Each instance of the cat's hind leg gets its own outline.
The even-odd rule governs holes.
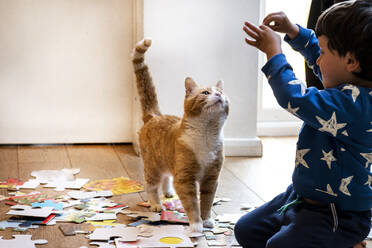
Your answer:
[[[173,186],[173,177],[170,175],[165,175],[163,179],[163,192],[164,196],[168,198],[172,198],[175,194],[175,192]]]
[[[162,177],[161,173],[153,163],[154,163],[151,158],[147,158],[143,153],[142,157],[144,165],[145,190],[151,206],[151,211],[158,212],[162,211],[162,206],[160,198],[161,179]]]

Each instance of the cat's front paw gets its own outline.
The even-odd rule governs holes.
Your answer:
[[[209,228],[213,228],[214,227],[214,223],[215,223],[213,219],[209,218],[210,219],[203,220],[203,227]]]
[[[162,210],[162,206],[159,204],[152,204],[150,210],[154,212],[161,212]]]
[[[191,232],[193,232],[202,233],[203,229],[203,224],[200,222],[196,222],[194,223],[190,223]]]

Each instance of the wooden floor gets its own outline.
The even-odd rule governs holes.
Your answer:
[[[135,154],[131,145],[114,145],[69,145],[47,146],[0,146],[0,181],[9,178],[16,178],[25,181],[31,178],[31,172],[35,170],[47,169],[80,168],[79,178],[90,178],[90,180],[112,178],[122,176],[143,182],[142,165],[139,158]],[[233,200],[213,207],[214,215],[226,213],[240,213],[240,203],[247,203],[253,205],[260,205],[264,202],[269,200],[279,193],[285,190],[290,183],[295,157],[295,149],[296,137],[275,138],[265,137],[263,141],[263,157],[258,158],[238,157],[227,157],[220,178],[217,196],[230,198]],[[88,240],[84,235],[64,236],[57,226],[41,226],[37,229],[30,229],[24,233],[33,235],[33,239],[46,239],[50,243],[36,247],[56,247],[76,248],[83,246],[89,247]],[[133,210],[145,211],[144,207],[138,207],[136,203],[147,200],[145,192],[112,197],[114,201],[126,204]],[[10,217],[5,214],[10,208],[0,201],[0,221]],[[10,239],[12,234],[20,233],[8,230],[0,231],[0,235],[5,239]],[[118,222],[128,223],[128,219],[122,215],[118,215]],[[38,186],[37,190],[42,192],[55,193],[53,189],[44,189]],[[205,240],[199,240],[199,247],[207,247]],[[7,195],[7,190],[0,189],[0,195]]]

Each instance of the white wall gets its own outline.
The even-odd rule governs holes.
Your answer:
[[[230,114],[224,130],[225,138],[225,149],[226,155],[244,156],[257,156],[262,154],[261,142],[256,135],[257,103],[257,86],[258,54],[257,50],[248,47],[245,43],[242,29],[244,20],[249,20],[258,24],[260,10],[259,0],[201,0],[144,0],[144,36],[152,37],[153,44],[148,54],[147,59],[157,90],[161,112],[178,115],[183,115],[184,83],[185,77],[190,76],[198,83],[205,85],[215,84],[219,79],[223,79],[225,83],[225,92],[230,100]]]
[[[134,43],[134,0],[30,0],[0,0],[0,143],[53,143],[132,142],[132,124],[133,72],[130,56]]]

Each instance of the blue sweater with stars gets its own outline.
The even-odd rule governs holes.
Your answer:
[[[303,82],[297,79],[284,54],[278,54],[271,58],[262,69],[268,79],[269,83],[280,106],[304,121],[300,132],[297,144],[295,167],[292,177],[294,190],[298,195],[327,204],[334,203],[339,210],[364,211],[372,209],[372,175],[371,171],[372,157],[372,88],[367,88],[346,84],[342,84],[335,88],[319,90],[314,87],[307,88]],[[314,73],[321,79],[321,73],[316,61],[320,54],[320,48],[314,31],[300,27],[299,35],[290,41],[286,35],[285,40],[291,45],[293,49],[300,52],[305,58],[309,67],[313,69]]]

